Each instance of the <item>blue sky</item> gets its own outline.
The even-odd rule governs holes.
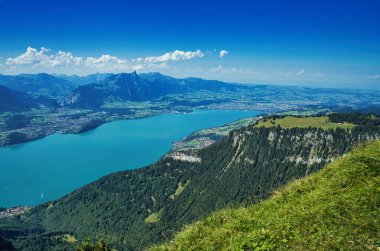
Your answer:
[[[319,0],[312,1],[290,0],[244,1],[240,0],[226,1],[197,0],[187,1],[124,1],[110,0],[104,1],[0,0],[0,73],[7,74],[46,72],[52,73],[85,74],[96,72],[129,72],[135,70],[139,72],[157,71],[170,75],[180,77],[194,76],[233,82],[335,86],[339,87],[352,86],[380,86],[380,1]]]

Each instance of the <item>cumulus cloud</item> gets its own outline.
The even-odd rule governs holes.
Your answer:
[[[99,68],[111,67],[117,65],[126,65],[128,62],[129,61],[125,59],[121,59],[117,57],[106,54],[107,55],[103,55],[98,58],[92,57],[87,57],[84,64],[90,67]]]
[[[76,57],[71,54],[73,53],[60,51],[57,54],[53,55],[50,56],[50,61],[46,63],[48,63],[48,65],[54,66],[73,65],[79,65],[83,63],[83,59],[80,57]]]
[[[367,78],[372,79],[380,79],[380,74],[375,74],[377,75],[371,75],[367,76]]]
[[[34,67],[39,66],[45,66],[50,67],[70,65],[78,65],[82,64],[83,60],[81,57],[76,57],[71,54],[73,53],[60,51],[55,54],[51,53],[50,49],[42,47],[39,51],[36,49],[29,46],[26,51],[20,55],[14,58],[8,58],[6,61],[6,65],[10,66],[23,65],[30,65]]]
[[[69,66],[78,68],[79,67],[90,69],[105,70],[111,71],[114,70],[132,70],[155,69],[168,68],[167,62],[174,61],[189,60],[197,57],[202,58],[205,54],[199,50],[191,51],[183,51],[177,50],[170,52],[168,52],[160,56],[131,59],[121,58],[106,54],[102,55],[99,57],[83,57],[75,56],[70,52],[59,51],[55,53],[48,49],[43,47],[39,50],[31,47],[28,47],[25,52],[13,58],[6,59],[5,65],[12,68],[17,69],[17,66],[31,67],[37,69],[40,67],[47,68],[61,67]]]
[[[221,58],[228,54],[229,52],[226,50],[221,50],[219,53],[219,57]]]
[[[35,64],[39,64],[42,62],[49,60],[49,56],[47,54],[49,50],[43,47],[42,47],[40,51],[38,51],[34,48],[28,47],[25,53],[23,53],[17,57],[15,58],[8,58],[6,61],[6,65],[20,65]]]
[[[168,52],[160,56],[154,57],[147,57],[143,60],[148,63],[160,63],[172,61],[188,60],[191,59],[198,57],[202,58],[205,54],[199,50],[193,51],[184,51],[176,50],[172,52]],[[142,60],[142,58],[138,58],[138,60]]]

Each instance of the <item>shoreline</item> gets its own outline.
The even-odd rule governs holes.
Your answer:
[[[39,133],[32,135],[25,135],[26,137],[17,140],[13,142],[6,142],[7,139],[0,140],[0,148],[4,147],[13,146],[30,142],[36,141],[55,134],[65,135],[66,134],[79,134],[87,132],[95,129],[105,124],[117,121],[138,119],[142,119],[165,114],[182,114],[194,112],[197,109],[194,109],[188,112],[180,112],[176,111],[166,112],[165,111],[156,113],[148,114],[140,116],[132,117],[123,117],[123,115],[104,114],[105,118],[99,119],[96,122],[96,124],[90,124],[95,121],[93,120],[86,124],[77,124],[78,128],[71,129],[67,128],[58,129],[54,131],[44,131],[47,133]],[[16,131],[10,133],[20,133]],[[225,109],[220,109],[223,110]]]
[[[103,118],[87,121],[90,123],[84,124],[77,124],[78,128],[59,128],[54,131],[46,130],[45,133],[39,133],[32,135],[25,135],[25,138],[18,139],[13,142],[6,142],[6,139],[0,140],[0,148],[4,147],[15,146],[22,144],[39,140],[52,135],[58,134],[62,135],[69,134],[79,134],[94,130],[99,127],[112,122],[126,120],[130,120],[141,119],[167,114],[183,114],[192,113],[198,110],[212,110],[235,111],[256,111],[265,114],[265,111],[244,109],[227,109],[211,107],[194,107],[188,110],[165,110],[157,112],[152,112],[149,114],[144,114],[140,116],[138,114],[134,117],[126,117],[120,114],[116,115],[110,114],[103,114]],[[10,132],[13,133],[20,133],[18,132]],[[96,113],[96,111],[93,112]]]
[[[241,111],[237,111],[236,110],[237,114],[232,111],[227,111],[223,109],[198,109],[191,111],[196,114],[194,115],[180,115],[180,112],[171,112],[171,114],[159,114],[158,115],[153,117],[158,117],[157,119],[161,121],[176,121],[179,119],[181,121],[183,120],[176,116],[186,116],[186,118],[191,119],[187,121],[193,121],[192,117],[193,118],[209,118],[211,116],[215,118],[217,120],[211,119],[205,119],[211,122],[207,123],[198,123],[200,124],[195,123],[194,126],[189,126],[195,130],[188,131],[190,130],[188,129],[177,137],[173,138],[172,139],[170,143],[170,140],[166,140],[168,145],[166,147],[165,145],[166,150],[159,150],[160,154],[155,157],[154,161],[149,162],[145,161],[141,161],[145,164],[142,164],[137,168],[140,169],[147,166],[164,157],[170,152],[173,151],[173,147],[172,142],[177,142],[190,135],[195,132],[198,132],[204,130],[210,130],[210,128],[221,127],[225,126],[226,124],[235,123],[236,123],[236,120],[244,119],[245,118],[254,116],[258,116],[262,112],[244,111],[246,112]],[[89,183],[109,174],[120,171],[131,170],[131,168],[135,169],[135,166],[128,166],[131,164],[127,164],[127,166],[115,166],[118,168],[111,168],[116,170],[112,171],[108,171],[100,176],[95,177],[91,180],[76,187],[77,188],[87,185]],[[10,207],[8,206],[24,205],[33,206],[41,203],[45,201],[39,201],[35,204],[36,203],[31,203],[30,204],[28,200],[23,201],[26,203],[21,202],[20,200],[18,204],[16,200],[13,201],[17,203],[10,204],[6,204],[2,205],[5,206]],[[147,122],[143,121],[144,122],[137,122],[137,124],[132,122],[133,125],[138,126],[141,128],[139,125],[150,123],[151,120],[147,120]],[[104,166],[104,164],[104,163],[108,163],[105,166],[109,165],[110,166],[111,166],[113,162],[110,163],[106,159],[102,162],[101,166]],[[74,136],[75,138],[74,142],[81,141],[82,141],[81,137],[77,138],[79,137]],[[16,152],[19,147],[16,147],[13,152],[15,152],[10,156],[13,156],[18,153]],[[50,200],[55,200],[56,196],[55,198],[51,197],[45,199]],[[73,165],[72,165],[68,163],[62,165],[60,166],[69,165],[73,168]],[[34,165],[33,162],[28,161],[28,165]],[[56,142],[56,138],[53,138],[51,142]],[[67,190],[65,194],[69,193],[73,190]],[[74,165],[75,166],[80,166],[80,162]],[[33,145],[28,145],[29,148],[35,146]],[[130,125],[128,124],[124,124],[123,121],[121,125]],[[228,116],[220,115],[222,114],[228,114]],[[170,125],[165,125],[163,124],[164,128]],[[26,149],[22,150],[23,149],[19,149],[24,152],[26,151]],[[60,170],[63,168],[61,167],[55,170]],[[5,159],[5,161],[9,160],[10,157]],[[68,142],[70,142],[64,139],[66,138],[63,138],[64,141]],[[131,159],[132,163],[134,162],[133,158]],[[142,118],[147,118],[147,116],[143,117],[139,117]],[[133,128],[130,133],[134,132]],[[94,166],[100,167],[99,164]],[[12,152],[12,148],[8,149]],[[36,157],[31,161],[35,161]],[[12,171],[11,173],[15,173],[16,172]],[[156,121],[156,119],[155,119],[151,121]],[[177,124],[175,124],[171,126],[175,126]],[[40,145],[40,142],[36,144]],[[10,165],[11,168],[14,165]],[[105,129],[109,130],[108,127]],[[223,113],[225,111],[228,113]],[[6,182],[11,182],[10,180]],[[221,122],[216,122],[216,121],[220,121]],[[15,169],[13,170],[18,170],[19,169]],[[115,126],[119,127],[119,125]],[[112,142],[114,141],[110,141],[108,142]],[[9,151],[5,149],[4,149],[4,150]],[[188,114],[190,113],[185,113]],[[210,121],[215,121],[213,122]],[[70,141],[70,136],[69,139]]]

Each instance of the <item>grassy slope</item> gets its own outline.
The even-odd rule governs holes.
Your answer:
[[[306,250],[379,250],[380,228],[380,140],[367,145],[359,147],[346,156],[336,160],[317,173],[293,182],[275,192],[271,198],[255,205],[245,208],[223,210],[214,214],[206,219],[187,226],[182,232],[178,233],[173,241],[153,248],[155,250]]]
[[[300,127],[304,128],[309,127],[317,127],[325,130],[328,129],[335,129],[339,127],[339,128],[350,129],[354,127],[355,125],[347,123],[341,124],[329,122],[329,120],[327,116],[312,117],[302,117],[286,116],[286,117],[279,119],[280,118],[274,119],[270,119],[266,121],[260,120],[256,127],[271,127],[280,125],[281,127],[286,128]]]

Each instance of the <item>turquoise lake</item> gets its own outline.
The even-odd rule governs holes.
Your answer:
[[[91,131],[79,134],[52,135],[39,140],[11,146],[0,147],[0,207],[6,207],[20,205],[34,205],[44,202],[57,199],[74,190],[112,172],[123,170],[141,168],[156,161],[171,149],[171,143],[177,141],[195,131],[218,126],[249,116],[256,116],[260,112],[248,111],[198,110],[187,114],[166,114],[139,119],[117,121],[105,124]]]

